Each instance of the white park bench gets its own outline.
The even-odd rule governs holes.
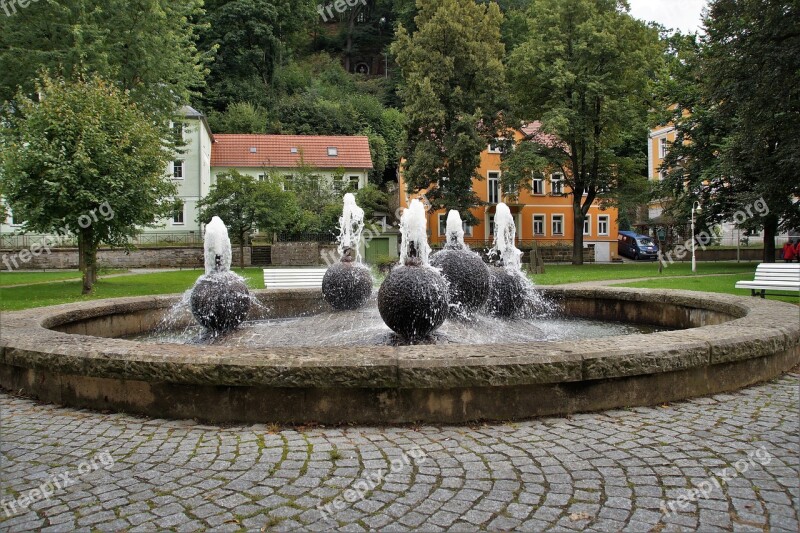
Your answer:
[[[752,297],[756,295],[756,291],[760,289],[760,295],[763,299],[767,290],[786,291],[800,291],[800,263],[787,263],[783,264],[771,263],[761,263],[757,267],[753,281],[740,281],[735,284],[735,288],[750,289]]]
[[[281,268],[277,269],[264,269],[264,285],[266,289],[286,289],[309,288],[321,288],[324,275],[327,269],[325,268]]]

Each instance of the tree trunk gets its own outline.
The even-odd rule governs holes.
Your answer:
[[[82,229],[79,235],[79,252],[81,256],[83,265],[83,279],[82,294],[90,294],[97,277],[96,270],[96,245],[93,238],[93,232],[91,228]]]
[[[573,196],[573,224],[574,228],[573,235],[573,250],[572,265],[583,265],[583,236],[584,214],[580,202],[581,198]]]
[[[765,216],[764,225],[764,235],[763,239],[764,247],[762,261],[766,263],[774,263],[776,255],[775,244],[775,239],[777,231],[778,222],[777,218],[771,215]]]

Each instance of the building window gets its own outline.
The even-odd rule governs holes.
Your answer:
[[[16,217],[15,216],[13,212],[11,212],[10,215],[10,225],[13,226],[20,226],[25,222],[22,220],[20,220]]]
[[[552,228],[552,235],[564,235],[564,215],[552,215],[551,230]]]
[[[533,214],[533,231],[534,235],[539,236],[545,236],[545,215],[541,214]]]
[[[267,175],[264,173],[260,173],[262,174],[258,174],[258,181],[262,182],[267,180]]]
[[[178,200],[175,204],[173,212],[173,216],[172,221],[173,225],[184,225],[184,205],[183,201]]]
[[[544,182],[542,178],[533,178],[532,181],[532,194],[537,195],[544,195]]]
[[[662,180],[662,181],[667,179],[668,174],[668,170],[666,169],[661,169],[659,172],[659,179]]]
[[[359,190],[360,180],[359,176],[355,175],[352,175],[348,177],[349,185],[352,190]]]
[[[439,214],[438,217],[438,235],[443,237],[446,233],[446,214]]]
[[[173,179],[184,179],[184,161],[178,160],[173,162]]]
[[[493,215],[488,215],[489,236],[494,236],[495,224],[494,225],[495,216]]]
[[[283,176],[283,190],[285,191],[289,191],[294,190],[294,176],[292,175],[287,175]]]
[[[488,153],[495,154],[500,154],[504,153],[504,149],[503,145],[504,139],[495,139],[489,144],[487,149]]]
[[[659,139],[659,156],[662,160],[663,159],[667,156],[668,152],[668,139],[665,137],[663,137]]]
[[[488,172],[488,202],[491,204],[497,204],[500,200],[500,188],[499,190],[500,172]]]
[[[327,155],[330,157],[337,157],[338,155],[338,148],[336,147],[328,147],[327,150]]]
[[[173,135],[176,142],[181,143],[183,142],[183,133],[184,127],[183,123],[179,122],[174,122],[172,126]]]
[[[552,195],[559,195],[557,196],[563,195],[563,174],[559,173],[555,173],[551,175],[551,189]]]
[[[591,215],[586,215],[584,218],[583,231],[583,235],[588,236],[592,235],[591,234]]]
[[[609,215],[598,215],[598,235],[609,235]]]

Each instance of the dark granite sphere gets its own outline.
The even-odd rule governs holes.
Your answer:
[[[225,271],[208,274],[200,277],[193,288],[190,299],[191,309],[196,320],[207,329],[216,332],[224,332],[234,329],[247,317],[251,303],[248,289],[242,278],[234,273]]]
[[[494,316],[508,318],[518,315],[524,309],[527,297],[525,281],[519,274],[509,272],[505,267],[490,267],[491,279],[491,286],[490,293],[487,304],[487,309],[490,314]]]
[[[325,300],[336,310],[354,310],[363,306],[371,295],[373,281],[371,273],[368,268],[359,263],[351,262],[339,262],[329,267],[325,273],[322,283],[322,291]]]
[[[432,256],[430,262],[433,267],[440,268],[444,277],[448,283],[448,293],[451,310],[458,315],[469,316],[482,307],[489,296],[490,284],[490,276],[488,267],[478,254],[466,249],[445,248]]]
[[[378,295],[378,308],[382,319],[389,328],[409,342],[413,342],[424,339],[440,326],[448,316],[448,303],[447,286],[441,275],[432,269],[421,266],[411,266],[401,265],[390,271],[381,285]]]

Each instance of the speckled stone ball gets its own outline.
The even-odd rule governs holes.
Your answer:
[[[442,274],[448,283],[448,294],[451,311],[457,315],[468,316],[473,314],[484,305],[489,295],[490,285],[490,275],[488,267],[478,254],[469,250],[445,248],[431,257],[431,265],[442,270]]]
[[[248,288],[241,277],[231,272],[217,272],[200,277],[193,288],[190,298],[191,310],[196,320],[207,329],[215,333],[228,331],[234,329],[247,317],[251,303]]]
[[[323,277],[322,286],[323,298],[336,310],[356,310],[363,306],[369,298],[372,292],[373,279],[371,273],[367,267],[359,263],[351,262],[339,262],[329,267]]]
[[[412,343],[426,338],[444,322],[448,314],[448,297],[447,286],[443,278],[438,272],[423,266],[411,266],[401,265],[390,271],[381,285],[378,295],[378,309],[385,324],[405,340]]]
[[[527,296],[525,284],[525,280],[519,275],[509,272],[503,267],[490,267],[491,283],[490,294],[487,303],[487,311],[492,315],[498,317],[509,318],[518,315],[524,308]]]

